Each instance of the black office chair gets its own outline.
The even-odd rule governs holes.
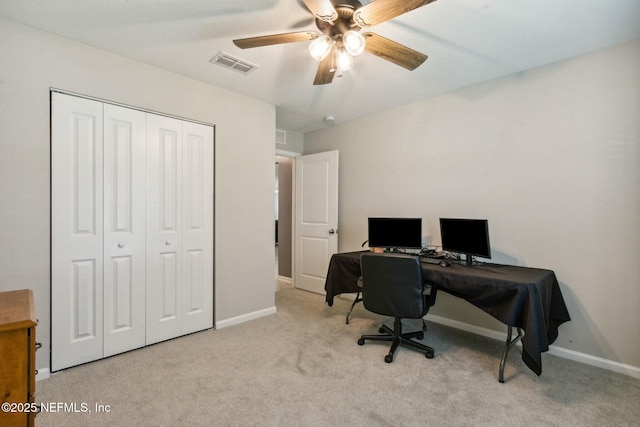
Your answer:
[[[434,349],[410,338],[423,339],[424,334],[423,330],[407,333],[402,332],[402,318],[421,319],[427,314],[430,307],[435,302],[436,290],[424,284],[420,260],[415,256],[395,254],[362,253],[361,258],[361,267],[363,284],[362,295],[364,308],[375,313],[395,317],[393,330],[385,325],[381,326],[379,332],[383,335],[362,335],[358,341],[358,345],[364,345],[366,340],[383,341],[388,341],[392,342],[390,350],[384,359],[388,364],[393,361],[394,353],[400,345],[409,347],[425,352],[425,356],[430,359],[434,356]]]

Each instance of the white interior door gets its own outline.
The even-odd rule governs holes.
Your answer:
[[[137,110],[106,104],[104,108],[104,357],[145,346],[145,274],[145,195],[146,113]]]
[[[101,358],[103,353],[103,103],[52,92],[51,192],[52,216],[51,220],[52,252],[51,258],[52,268],[51,310],[52,322],[52,367],[54,371]]]
[[[294,286],[298,288],[318,293],[325,294],[324,286],[329,262],[331,257],[338,249],[338,151],[331,151],[296,158],[296,185],[295,260]]]

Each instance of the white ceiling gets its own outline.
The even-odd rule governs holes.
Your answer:
[[[427,54],[430,58],[413,72],[366,53],[355,58],[355,68],[328,85],[312,86],[318,64],[309,55],[306,42],[241,50],[232,43],[232,39],[305,30],[316,30],[311,14],[301,0],[0,0],[0,16],[131,58],[276,105],[277,127],[289,130],[304,132],[324,127],[323,117],[331,115],[339,123],[361,116],[607,47],[640,37],[640,0],[439,0],[367,30]],[[257,65],[258,69],[246,75],[209,63],[220,50]]]

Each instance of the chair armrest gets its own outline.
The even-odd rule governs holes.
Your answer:
[[[422,295],[426,296],[430,296],[432,293],[433,288],[431,284],[427,283],[425,283],[424,282],[423,287]]]
[[[424,299],[425,304],[429,307],[435,305],[436,298],[437,294],[437,289],[433,287],[430,283],[425,283],[423,286],[423,290],[422,294]]]

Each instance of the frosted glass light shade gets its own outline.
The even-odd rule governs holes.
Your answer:
[[[347,71],[351,69],[353,65],[353,58],[345,49],[341,49],[336,52],[336,63],[338,72],[342,72]]]
[[[350,55],[355,56],[359,55],[364,51],[365,45],[365,39],[363,35],[358,32],[353,30],[349,30],[343,34],[343,43],[345,48]]]
[[[328,55],[332,48],[333,42],[331,38],[325,35],[312,41],[309,46],[309,50],[312,57],[318,61],[321,61]]]

